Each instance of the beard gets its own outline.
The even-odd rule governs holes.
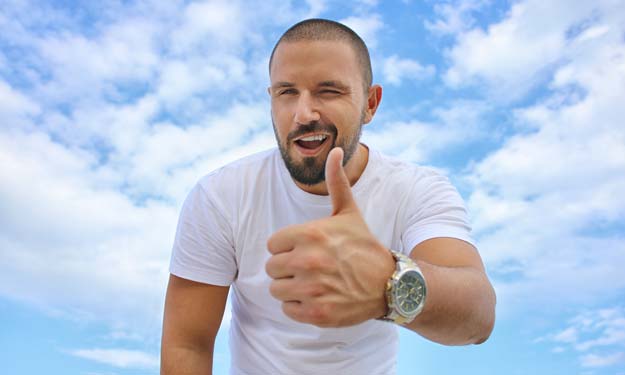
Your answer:
[[[312,186],[325,181],[325,165],[328,154],[324,154],[313,157],[305,157],[300,161],[296,161],[292,158],[291,153],[294,144],[292,140],[302,135],[313,132],[322,132],[331,134],[332,141],[329,150],[335,147],[340,147],[344,150],[343,167],[347,164],[357,149],[362,131],[362,126],[364,119],[364,112],[360,124],[355,132],[338,139],[338,132],[335,124],[321,124],[318,122],[313,122],[300,126],[295,130],[289,133],[285,143],[282,142],[277,132],[275,124],[272,117],[273,127],[279,149],[287,169],[294,180],[304,185]],[[330,140],[326,138],[326,143]]]

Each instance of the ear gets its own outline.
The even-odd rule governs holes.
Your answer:
[[[267,88],[267,92],[270,97],[271,97],[271,88],[269,85]]]
[[[367,102],[367,106],[365,110],[364,123],[365,124],[369,123],[374,116],[378,108],[381,101],[382,95],[382,86],[375,84],[370,87],[368,91]]]

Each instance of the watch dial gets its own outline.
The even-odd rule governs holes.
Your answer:
[[[421,276],[415,271],[409,271],[403,274],[396,286],[395,293],[395,302],[398,309],[403,315],[411,315],[416,311],[424,298],[424,290]]]

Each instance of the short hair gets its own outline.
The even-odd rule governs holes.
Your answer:
[[[371,62],[369,52],[367,47],[363,40],[350,28],[338,22],[330,20],[314,18],[302,21],[292,26],[283,34],[275,45],[272,51],[269,62],[269,69],[271,72],[271,67],[276,49],[283,42],[314,41],[339,41],[348,43],[353,49],[356,54],[357,60],[362,72],[363,80],[365,91],[372,85],[372,73]]]

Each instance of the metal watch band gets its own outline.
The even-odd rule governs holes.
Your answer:
[[[388,307],[388,313],[379,320],[390,321],[401,325],[409,323],[420,313],[421,309],[419,309],[415,315],[408,317],[400,314],[395,307],[392,293],[393,289],[394,283],[398,281],[398,277],[405,269],[417,270],[422,275],[419,267],[411,258],[403,254],[393,250],[389,250],[396,262],[396,270],[387,282],[386,293],[386,299]]]

